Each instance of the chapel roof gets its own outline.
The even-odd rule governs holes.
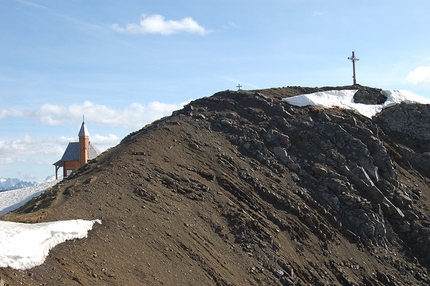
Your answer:
[[[63,161],[68,161],[79,160],[79,142],[70,142],[67,147],[61,159],[53,164],[54,166],[63,165]],[[98,156],[101,153],[99,149],[97,149],[94,145],[89,142],[89,158],[87,159],[91,160]]]

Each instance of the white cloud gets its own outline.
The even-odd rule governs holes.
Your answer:
[[[420,66],[410,72],[406,79],[409,82],[415,85],[422,85],[430,87],[430,66]]]
[[[107,145],[111,146],[116,144],[119,143],[120,139],[114,134],[109,134],[108,136],[104,136],[97,134],[92,136],[91,137],[91,143],[93,143],[96,145],[100,144]]]
[[[121,33],[138,34],[156,34],[167,35],[174,34],[182,32],[193,33],[203,35],[210,32],[200,25],[190,17],[184,18],[178,21],[169,20],[165,20],[163,15],[156,14],[147,16],[142,13],[142,18],[138,24],[127,24],[125,28],[121,27],[117,24],[114,24],[110,27],[114,30]]]
[[[26,117],[28,114],[28,112],[23,110],[13,110],[1,109],[0,112],[0,119],[4,118],[8,116],[15,117]]]
[[[57,139],[58,141],[58,143],[63,144],[67,144],[69,142],[75,141],[76,139],[76,138],[61,136]]]
[[[34,138],[27,134],[22,138],[9,141],[0,141],[0,164],[6,164],[16,162],[27,162],[31,156],[49,156],[53,155],[60,156],[64,150],[64,144],[61,144],[61,140],[57,140],[52,138]]]
[[[68,106],[63,105],[45,104],[35,111],[17,110],[10,110],[4,109],[0,110],[0,119],[8,116],[30,118],[35,118],[43,125],[47,125],[74,124],[85,116],[85,121],[90,121],[95,124],[113,127],[120,127],[132,130],[138,129],[149,123],[162,117],[170,114],[175,110],[180,109],[190,101],[177,104],[169,104],[158,102],[152,102],[145,105],[140,103],[133,103],[121,110],[112,108],[108,106],[92,103],[94,102],[86,101],[81,104],[72,104]]]

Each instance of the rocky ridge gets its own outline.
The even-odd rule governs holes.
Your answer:
[[[296,107],[280,100],[285,97],[331,89],[358,89],[354,101],[369,104],[379,104],[386,100],[380,89],[361,86],[315,88],[291,87],[249,91],[225,91],[193,101],[182,109],[129,135],[117,146],[107,151],[65,180],[15,212],[1,218],[18,221],[44,221],[79,218],[102,219],[103,224],[94,228],[88,239],[66,243],[55,248],[43,265],[24,271],[0,268],[0,275],[6,284],[49,285],[261,285],[430,285],[428,276],[430,232],[429,202],[430,190],[430,105],[400,104],[386,109],[371,120],[353,111],[338,108]]]

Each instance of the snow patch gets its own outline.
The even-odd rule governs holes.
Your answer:
[[[89,230],[91,230],[95,222],[101,224],[100,220],[70,220],[64,221],[49,222],[33,224],[17,223],[5,221],[0,221],[0,267],[10,267],[16,269],[28,269],[42,264],[47,256],[50,250],[57,245],[68,240],[86,238]]]
[[[6,221],[0,221],[0,267],[10,267],[16,269],[28,269],[42,264],[53,247],[67,240],[78,239],[85,238],[95,222],[101,224],[101,220],[84,220],[78,219],[75,220],[48,222],[33,224],[17,223]],[[18,208],[23,205],[32,198],[38,196],[47,189],[58,183],[61,179],[56,180],[49,180],[34,186],[19,189],[0,192],[0,214],[4,214]]]
[[[383,90],[382,93],[387,96],[387,100],[383,104],[377,105],[368,105],[360,103],[355,103],[353,97],[357,90],[331,90],[326,91],[300,95],[283,99],[283,101],[293,105],[302,107],[305,106],[317,106],[327,108],[337,107],[347,109],[354,110],[369,118],[381,112],[385,108],[398,104],[402,102],[409,103],[413,103],[430,104],[430,99],[425,98],[411,92],[404,90]]]

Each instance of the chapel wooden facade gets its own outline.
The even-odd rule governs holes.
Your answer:
[[[79,142],[70,142],[67,147],[61,159],[53,164],[55,167],[55,171],[56,179],[58,179],[58,171],[62,166],[63,170],[63,178],[67,177],[73,172],[85,164],[90,160],[98,156],[100,152],[89,140],[89,133],[84,122],[82,122],[81,128],[78,134],[79,138]]]

